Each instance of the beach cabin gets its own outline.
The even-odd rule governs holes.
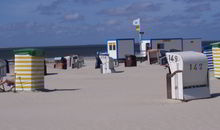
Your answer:
[[[195,52],[191,51],[187,51],[183,52],[170,52],[166,53],[167,60],[168,60],[170,72],[167,75],[167,98],[169,99],[188,100],[211,97],[210,96],[209,80],[208,65],[208,60],[206,56],[202,53]]]
[[[140,57],[146,57],[147,55],[147,50],[151,48],[150,44],[151,46],[150,42],[151,44],[151,40],[141,40],[140,43]]]
[[[201,38],[192,38],[186,39],[187,38],[183,39],[183,51],[189,51],[202,52],[202,42]]]
[[[111,57],[115,60],[123,60],[125,59],[125,55],[135,55],[134,44],[135,44],[135,40],[134,38],[130,38],[128,39],[122,39],[108,40],[107,43],[107,51],[109,55],[109,57]]]
[[[150,42],[152,41],[148,40],[141,40],[139,44],[139,50],[136,50],[135,55],[136,56],[136,60],[142,62],[147,60],[147,50],[151,49],[151,48],[150,44],[151,46]]]
[[[42,50],[36,49],[20,49],[18,50],[14,50],[15,56],[15,67],[16,81],[15,85],[16,87],[16,91],[23,90],[28,90],[26,91],[35,90],[44,89],[44,76],[45,68],[44,63],[45,65],[44,57],[44,53]]]
[[[200,38],[190,38],[186,39],[180,38],[165,38],[163,39],[151,39],[151,45],[152,49],[155,49],[167,51],[189,51],[202,52],[202,43]]]
[[[169,51],[173,49],[175,49],[181,51],[182,51],[182,38],[175,38],[171,39],[151,39],[151,43],[152,49],[156,49],[161,50]]]

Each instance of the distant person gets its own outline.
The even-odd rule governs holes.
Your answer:
[[[47,69],[46,60],[44,60],[44,75],[47,75]]]
[[[63,63],[63,65],[62,69],[67,69],[67,61],[63,56],[61,59],[61,63]]]
[[[10,73],[9,63],[7,59],[4,60],[6,64],[6,73]]]
[[[95,69],[101,68],[100,67],[102,63],[101,60],[99,56],[99,52],[97,52],[96,57]]]

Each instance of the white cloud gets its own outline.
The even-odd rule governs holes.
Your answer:
[[[73,14],[68,14],[64,16],[64,19],[67,20],[75,20],[79,18],[80,17],[79,13],[75,13]]]
[[[119,25],[120,23],[120,21],[113,19],[109,19],[111,20],[107,20],[106,23],[108,25]]]
[[[67,21],[71,22],[81,20],[85,19],[84,18],[83,16],[76,12],[77,13],[72,13],[64,15],[63,18],[63,22],[69,22]]]
[[[140,1],[142,2],[135,2],[131,4],[127,4],[127,5],[115,7],[101,10],[98,14],[102,14],[112,16],[121,16],[136,15],[142,12],[153,12],[160,11],[162,3],[158,3],[152,2]]]

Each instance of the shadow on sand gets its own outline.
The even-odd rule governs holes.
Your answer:
[[[215,98],[220,97],[220,93],[215,93],[211,94],[211,97],[209,98]]]
[[[44,92],[50,92],[63,91],[77,91],[81,89],[41,89],[37,91]]]
[[[208,99],[211,99],[220,97],[220,93],[214,93],[212,94],[211,95],[211,96],[207,98],[192,99],[195,100]],[[182,101],[184,102],[188,102],[193,100],[186,100],[188,101]]]
[[[57,73],[47,73],[46,76],[55,75],[59,74]]]
[[[114,71],[111,73],[123,73],[125,71]]]

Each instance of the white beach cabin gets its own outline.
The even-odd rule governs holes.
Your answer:
[[[128,39],[122,39],[108,40],[107,43],[107,51],[109,55],[109,57],[111,57],[115,60],[123,60],[125,59],[125,55],[135,55],[134,47],[135,41],[135,39],[134,38],[130,38]]]
[[[170,69],[170,73],[168,74],[167,75],[167,94],[168,98],[175,99],[184,100],[188,100],[211,97],[210,96],[209,81],[208,64],[208,60],[206,56],[204,54],[196,52],[190,51],[185,51],[187,52],[182,52],[166,53],[166,55],[169,65]]]
[[[200,38],[190,38],[186,39],[180,38],[166,38],[164,39],[151,39],[151,43],[152,49],[156,49],[168,51],[174,50],[183,51],[189,51],[202,52],[202,43]]]
[[[142,57],[146,57],[147,55],[147,51],[151,46],[150,47],[151,43],[150,45],[151,41],[152,40],[141,40],[140,45],[140,56]]]

